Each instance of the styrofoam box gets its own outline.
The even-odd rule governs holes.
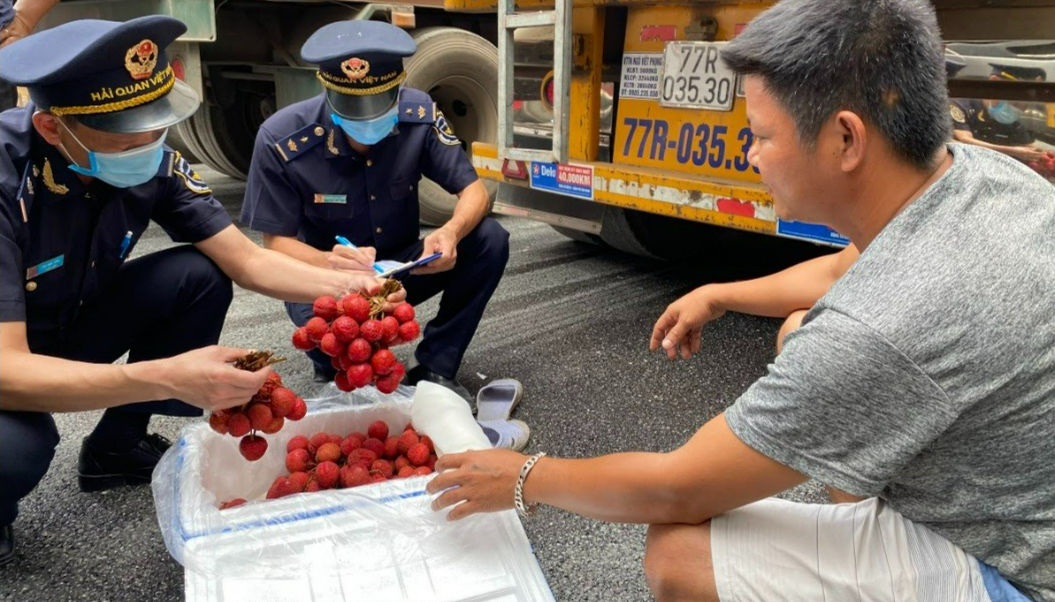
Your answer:
[[[238,439],[213,433],[205,423],[187,426],[155,472],[153,486],[160,525],[169,551],[185,568],[185,598],[191,602],[342,601],[479,601],[526,602],[554,600],[518,518],[513,511],[477,515],[455,522],[446,521],[446,512],[434,512],[425,486],[431,477],[400,479],[352,489],[300,494],[276,500],[261,500],[275,477],[285,472],[285,443],[297,434],[364,432],[373,420],[385,420],[396,434],[410,421],[413,400],[311,412],[299,422],[288,422],[281,432],[269,438],[269,451],[257,462],[247,463],[237,451]],[[249,498],[250,504],[220,512],[217,502],[237,497]]]

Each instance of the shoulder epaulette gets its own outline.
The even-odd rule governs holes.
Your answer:
[[[422,101],[418,100],[405,100],[401,99],[399,103],[399,121],[405,123],[434,123],[438,112],[436,108],[436,103],[426,96],[426,100]]]
[[[281,138],[273,146],[285,162],[290,162],[325,140],[326,129],[319,124],[311,123],[289,135]]]

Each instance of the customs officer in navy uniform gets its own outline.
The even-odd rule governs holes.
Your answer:
[[[264,234],[264,245],[317,266],[368,270],[375,259],[411,261],[440,251],[442,257],[404,279],[409,301],[415,304],[442,292],[438,314],[427,324],[415,354],[418,363],[406,374],[410,385],[425,379],[453,389],[472,403],[467,391],[454,379],[490,297],[498,285],[508,258],[508,233],[489,217],[489,196],[442,113],[426,93],[401,86],[406,76],[402,59],[414,53],[416,45],[406,32],[390,24],[373,21],[346,21],[325,26],[313,34],[302,47],[302,59],[317,66],[324,94],[285,108],[266,120],[258,134],[241,219],[246,225]],[[418,183],[424,175],[459,197],[452,219],[419,241]],[[316,351],[312,355],[320,381],[333,379],[331,359]],[[289,314],[295,324],[303,325],[312,315],[311,304],[288,304]],[[352,240],[358,250],[334,243],[336,235]]]
[[[189,117],[200,105],[195,91],[176,79],[163,50],[187,28],[174,18],[150,16],[122,23],[97,20],[76,21],[27,37],[0,49],[0,78],[29,88],[31,104],[0,113],[0,564],[14,558],[13,526],[19,503],[45,475],[60,437],[50,413],[106,409],[96,428],[82,443],[78,466],[80,489],[91,492],[129,483],[146,483],[169,441],[147,431],[151,414],[189,416],[246,402],[267,378],[269,368],[252,374],[229,365],[246,351],[216,346],[232,296],[232,282],[287,301],[307,301],[321,295],[380,286],[380,279],[347,272],[319,269],[257,246],[233,225],[228,214],[182,157],[163,144],[169,127]],[[151,220],[176,242],[191,243],[128,260]],[[127,363],[112,364],[127,352]]]
[[[1035,145],[1036,137],[1020,121],[1022,110],[1017,104],[1004,100],[959,98],[950,100],[950,113],[954,128],[954,137],[957,141],[998,151],[1027,163],[1044,157],[1044,151]],[[1042,68],[990,64],[993,69],[989,79],[993,81],[1043,81],[1045,76]]]

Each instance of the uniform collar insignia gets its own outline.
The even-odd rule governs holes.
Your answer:
[[[69,188],[62,184],[57,183],[55,179],[51,164],[49,159],[45,158],[43,169],[43,181],[49,192],[59,195],[64,195],[69,192]]]

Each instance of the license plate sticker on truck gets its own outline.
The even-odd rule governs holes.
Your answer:
[[[660,86],[660,105],[668,107],[694,108],[721,111],[731,111],[736,93],[736,75],[720,58],[720,50],[724,43],[704,42],[671,42],[665,45]]]

